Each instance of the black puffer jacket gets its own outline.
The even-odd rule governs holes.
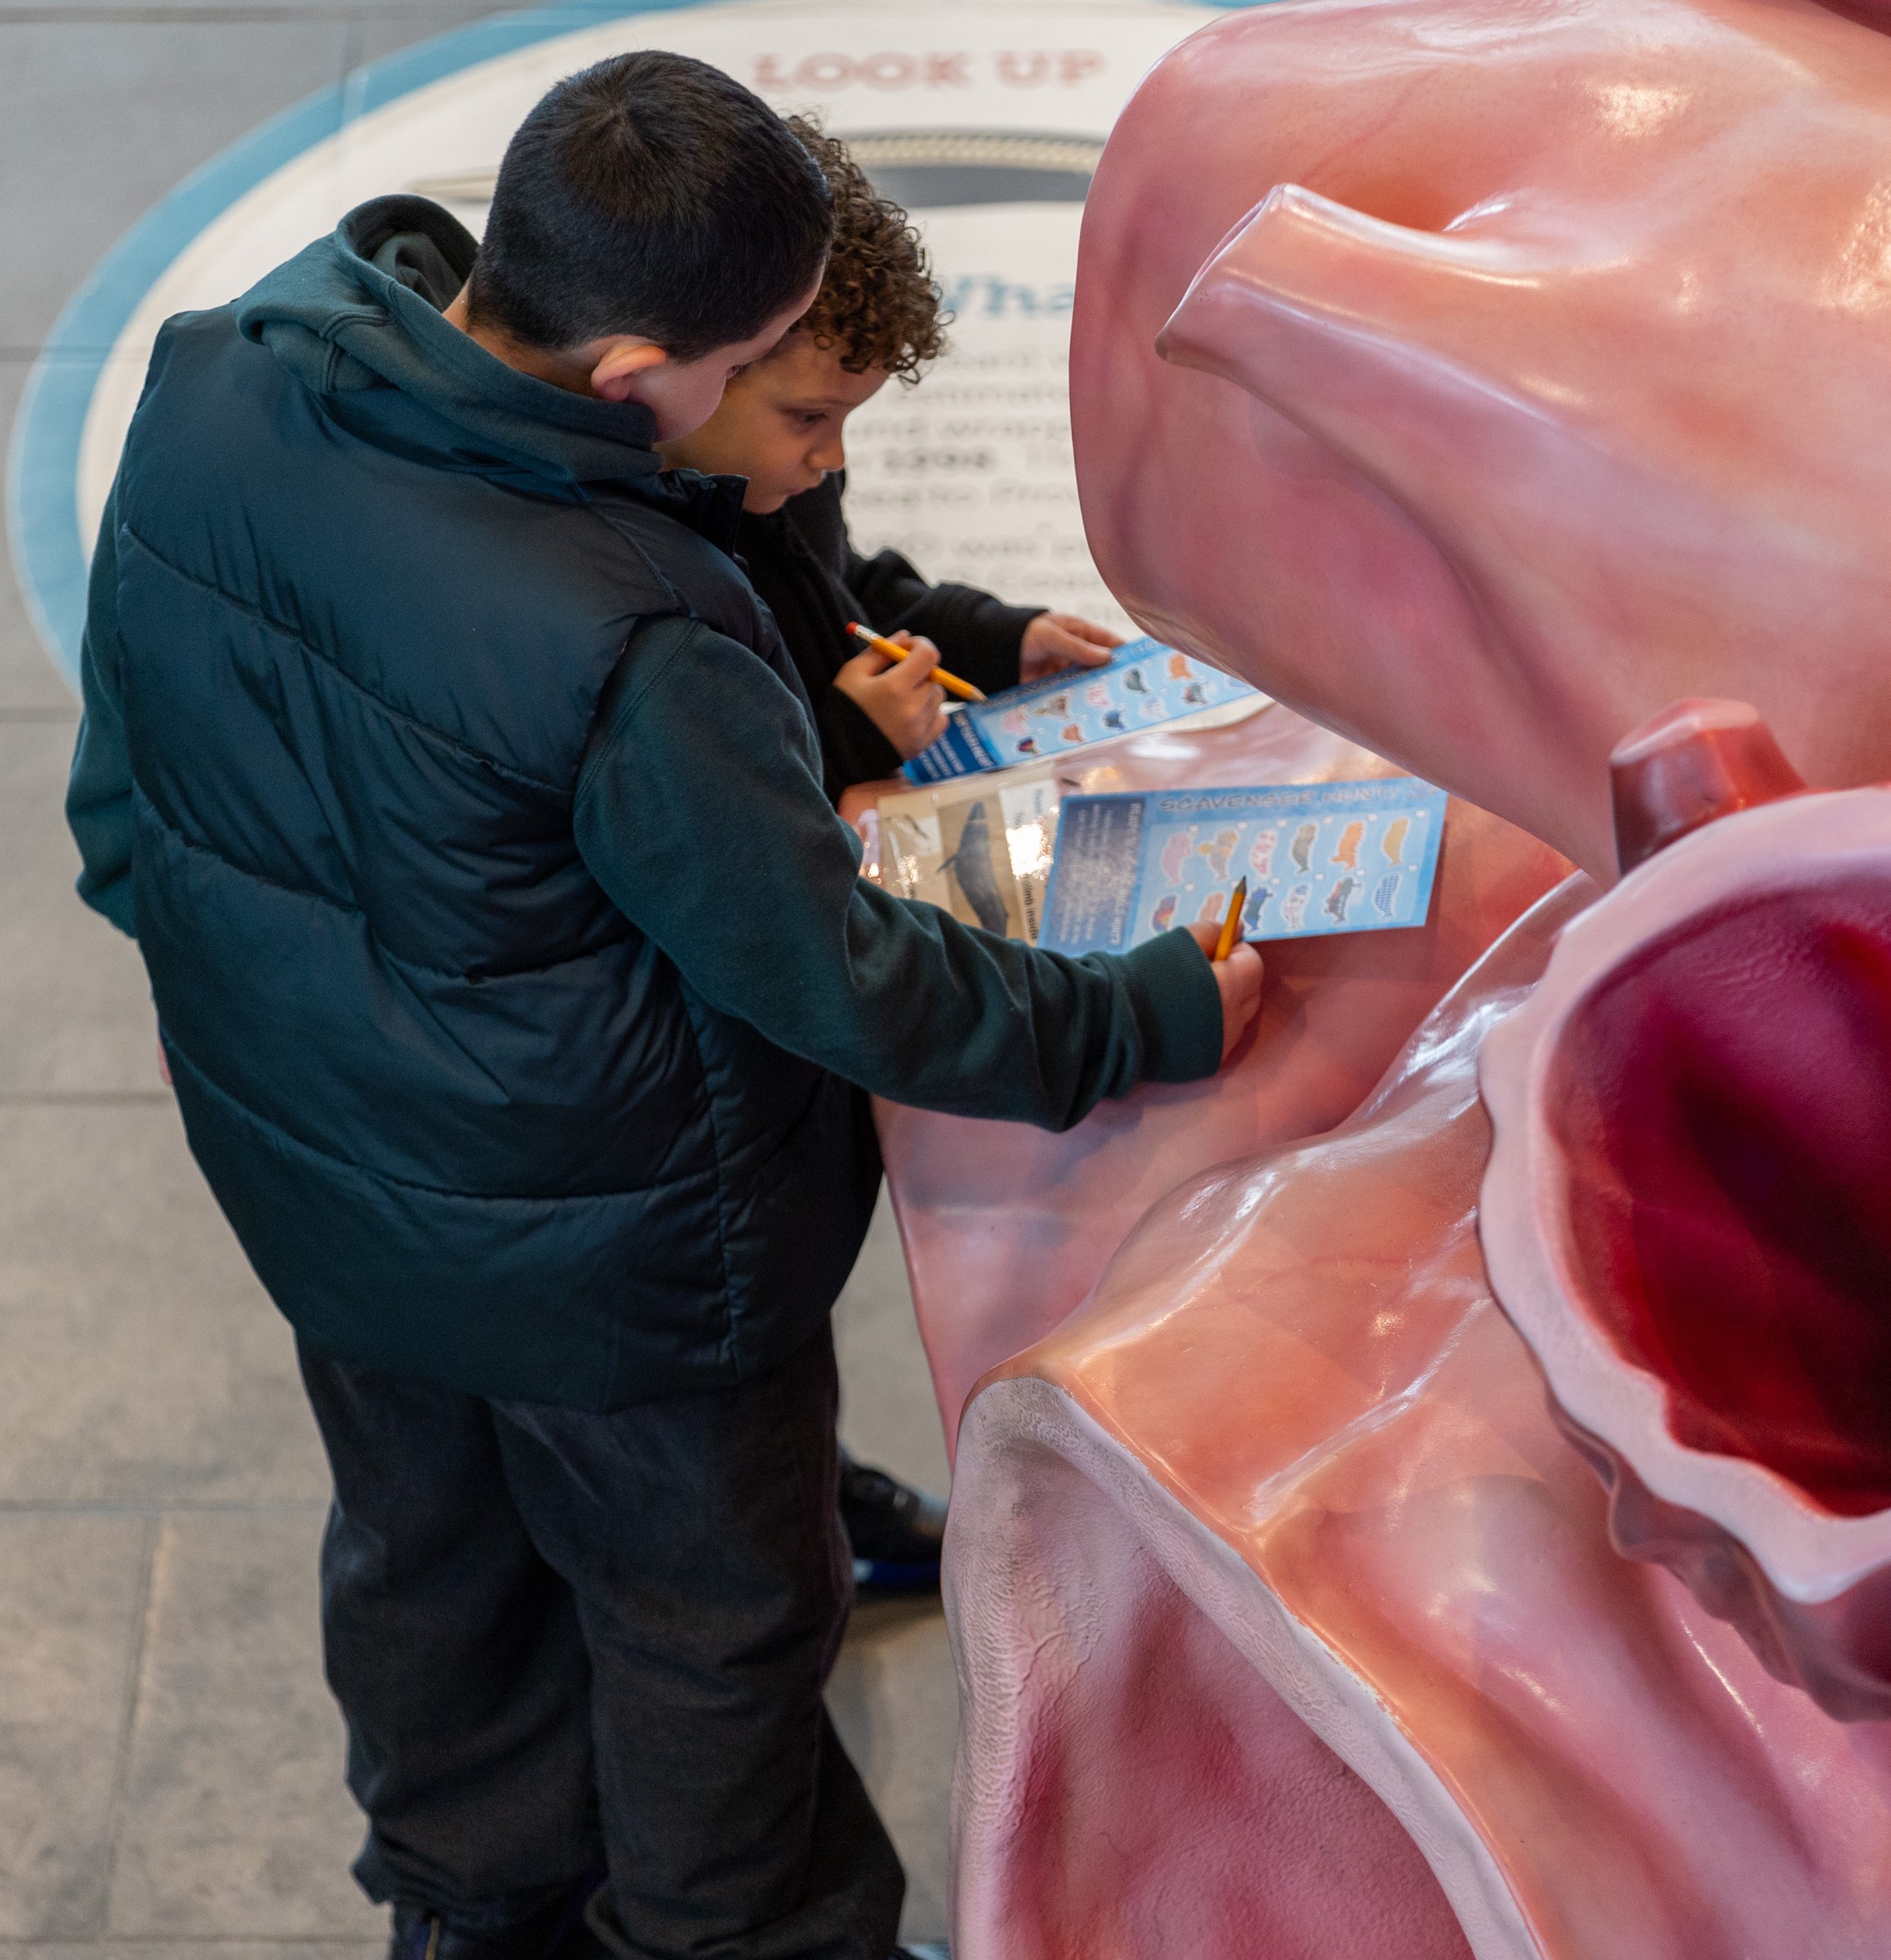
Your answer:
[[[703,1391],[778,1365],[820,1325],[856,1254],[879,1175],[863,1085],[936,1107],[1062,1125],[1143,1077],[1205,1073],[1220,1048],[1216,988],[1202,955],[1174,934],[1122,960],[1063,960],[979,933],[859,881],[851,836],[824,801],[805,694],[769,619],[731,559],[738,484],[660,473],[648,412],[565,393],[504,366],[439,316],[470,264],[473,241],[438,207],[397,198],[368,204],[233,306],[170,322],[158,342],[96,556],[83,665],[87,712],[67,807],[87,863],[82,892],[140,940],[192,1149],[271,1297],[317,1348],[485,1394],[600,1407]]]

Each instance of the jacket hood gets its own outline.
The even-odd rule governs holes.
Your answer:
[[[268,274],[235,304],[237,327],[368,438],[432,452],[442,466],[528,475],[567,486],[634,486],[640,497],[662,504],[726,547],[740,509],[740,480],[665,471],[653,447],[654,418],[640,403],[615,403],[571,392],[510,368],[442,316],[470,274],[476,247],[473,236],[446,210],[421,197],[396,194],[372,200],[352,210],[335,229]]]

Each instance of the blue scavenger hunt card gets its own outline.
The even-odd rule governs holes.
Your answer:
[[[1447,804],[1445,792],[1413,777],[1310,785],[1168,791],[1064,798],[1062,805],[1038,945],[1057,952],[1125,951],[1175,926],[1221,920],[1238,880],[1249,881],[1241,929],[1243,938],[1269,940],[1422,925],[1428,915]]]
[[[1056,756],[1086,745],[1149,728],[1211,707],[1264,697],[1247,684],[1145,636],[1125,644],[1104,667],[1072,670],[1005,692],[952,713],[946,734],[903,766],[908,780],[921,785]]]

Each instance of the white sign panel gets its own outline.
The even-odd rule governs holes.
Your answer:
[[[158,325],[173,312],[225,303],[370,196],[417,189],[445,201],[476,232],[509,134],[552,82],[604,56],[640,45],[672,47],[721,66],[783,108],[812,113],[857,146],[875,181],[912,211],[954,315],[949,351],[916,389],[890,385],[850,424],[850,517],[863,548],[897,544],[925,573],[1126,623],[1100,583],[1084,546],[1070,455],[1065,366],[1083,188],[1114,118],[1153,60],[1220,10],[1141,0],[964,0],[933,6],[872,0],[725,0],[719,5],[624,5],[549,10],[452,34],[354,78],[333,114],[308,104],[250,140],[264,167],[248,168],[241,145],[146,219],[73,304],[66,339],[110,340],[83,398],[74,394],[69,363],[27,404],[13,461],[16,551],[45,628],[70,667],[83,567]],[[64,494],[65,515],[49,516],[46,500]]]

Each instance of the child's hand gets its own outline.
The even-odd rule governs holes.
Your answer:
[[[914,657],[897,663],[872,648],[867,649],[842,665],[832,684],[865,713],[904,760],[912,759],[944,733],[947,725],[943,690],[929,677],[940,662],[937,648],[930,640],[902,631],[887,637],[914,649]]]
[[[1111,650],[1122,644],[1122,636],[1100,625],[1073,614],[1048,611],[1029,621],[1020,643],[1020,679],[1025,683],[1074,666],[1096,666],[1107,663]]]
[[[1260,1009],[1264,967],[1260,956],[1251,943],[1238,942],[1225,960],[1213,964],[1212,970],[1220,996],[1223,1014],[1222,1061],[1224,1064],[1254,1021]],[[1220,933],[1220,926],[1197,924],[1186,928],[1211,961]]]

